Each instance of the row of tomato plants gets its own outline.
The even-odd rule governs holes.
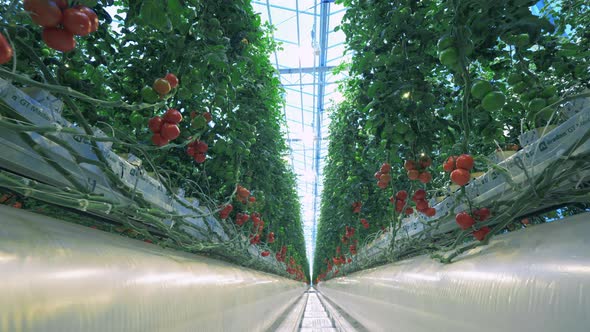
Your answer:
[[[254,244],[259,244],[277,253],[279,260],[289,262],[287,271],[302,281],[307,279],[308,270],[299,203],[295,190],[295,177],[282,158],[288,151],[281,129],[283,104],[280,84],[268,56],[276,46],[269,33],[269,26],[264,26],[248,0],[227,2],[178,1],[154,2],[107,0],[94,1],[52,0],[27,0],[0,3],[2,36],[0,40],[0,62],[8,69],[14,68],[17,74],[39,81],[51,81],[48,74],[60,85],[71,88],[99,100],[125,104],[153,103],[154,107],[139,107],[132,111],[79,100],[77,104],[84,123],[104,129],[118,138],[112,148],[119,154],[138,153],[147,157],[154,170],[174,190],[181,189],[187,197],[195,197],[209,205],[213,211],[222,211],[232,204],[232,210],[221,218],[237,227]],[[75,111],[68,107],[63,113],[71,122],[81,123]],[[244,225],[243,215],[254,216],[251,220],[266,220],[250,227]],[[239,188],[248,188],[251,193],[246,202],[241,199]]]
[[[485,171],[491,166],[484,158],[497,150],[518,150],[520,132],[560,120],[553,113],[554,105],[563,96],[575,94],[590,86],[588,51],[590,37],[585,28],[588,23],[588,7],[582,1],[564,0],[542,8],[540,14],[532,13],[538,1],[520,0],[504,0],[489,2],[427,0],[419,2],[402,0],[369,3],[356,0],[341,0],[349,8],[340,27],[346,34],[347,50],[353,53],[352,62],[341,67],[351,76],[343,85],[345,100],[332,111],[330,141],[314,263],[314,280],[318,281],[339,270],[338,266],[349,263],[358,250],[358,243],[365,243],[374,238],[376,232],[396,231],[404,217],[417,211],[429,217],[434,213],[425,202],[435,196],[444,196],[450,183],[463,187],[470,179],[470,171]],[[490,229],[477,224],[498,212],[469,204],[470,211],[456,211],[457,228],[466,230],[479,240],[487,240]],[[414,253],[430,252],[444,246],[433,240],[415,244]]]

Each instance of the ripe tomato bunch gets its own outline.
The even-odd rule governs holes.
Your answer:
[[[187,150],[187,154],[195,160],[195,162],[199,163],[203,163],[206,159],[206,154],[208,150],[208,144],[204,142],[199,140],[196,140],[188,144]]]
[[[474,226],[476,222],[482,222],[488,219],[491,215],[491,211],[487,208],[481,208],[479,209],[473,210],[471,214],[470,214],[465,211],[461,212],[456,215],[456,221],[461,229],[466,230]],[[477,230],[472,233],[477,240],[482,241],[485,237],[490,231],[490,227],[484,226]]]
[[[152,88],[161,98],[171,92],[171,90],[177,87],[179,83],[179,81],[175,74],[169,73],[163,78],[159,78],[154,81]]]
[[[81,36],[85,36],[97,31],[99,26],[99,20],[97,15],[92,9],[81,5],[70,7],[67,0],[24,0],[24,8],[29,14],[34,23],[43,27],[42,37],[44,41],[50,48],[63,52],[69,52],[76,48],[76,42],[74,35]]]
[[[474,160],[472,156],[467,154],[463,154],[459,156],[451,156],[447,159],[443,165],[444,172],[450,172],[451,181],[459,186],[463,186],[469,182],[470,178],[470,171],[474,166]]]
[[[248,202],[252,203],[256,203],[256,199],[254,196],[250,196],[251,192],[247,189],[244,187],[238,184],[236,192],[237,194],[237,199],[243,204],[247,204]]]
[[[10,44],[3,34],[1,32],[0,34],[0,65],[9,62],[13,56],[13,50]]]
[[[432,179],[432,176],[430,172],[425,169],[430,166],[432,162],[430,157],[424,155],[417,160],[406,160],[404,164],[404,168],[406,169],[409,180],[418,180],[425,184],[429,183]]]
[[[229,205],[225,205],[221,210],[219,216],[220,214],[220,219],[226,219],[228,218],[230,213],[231,213],[233,209],[233,205],[231,204],[227,204]]]
[[[368,223],[367,219],[364,219],[364,218],[360,220],[361,223],[364,228],[367,229],[370,227],[369,222]]]
[[[379,188],[383,189],[387,188],[392,178],[390,173],[391,171],[391,165],[388,163],[383,163],[381,166],[379,171],[375,173],[374,177],[378,180],[377,184]]]
[[[356,255],[357,253],[357,248],[356,244],[352,244],[349,246],[349,250],[351,254],[352,255]]]
[[[284,262],[286,258],[287,250],[287,248],[284,244],[281,248],[281,250],[276,253],[275,256],[276,260],[280,262]]]
[[[404,190],[400,190],[394,197],[393,195],[390,199],[391,204],[395,204],[395,208],[396,212],[401,213],[403,210],[407,215],[408,215],[413,213],[413,209],[412,207],[408,207],[404,210],[405,205],[406,207],[406,201],[408,197],[408,193]]]
[[[180,134],[180,130],[178,125],[182,120],[183,118],[180,112],[175,109],[168,109],[163,117],[156,116],[150,119],[148,123],[148,127],[153,134],[151,139],[154,145],[159,146],[163,146],[167,145],[170,141],[176,139]]]
[[[361,212],[362,204],[361,202],[357,201],[355,202],[353,202],[352,205],[353,213],[359,213]]]
[[[416,210],[425,215],[429,217],[431,217],[435,215],[436,214],[436,210],[432,207],[430,207],[428,202],[426,199],[426,191],[423,189],[418,189],[414,194],[412,198],[412,199],[416,205]]]
[[[267,238],[267,243],[271,244],[275,242],[275,236],[274,232],[269,232]]]
[[[243,213],[238,213],[237,215],[236,213],[236,218],[235,223],[239,226],[241,226],[245,224],[250,218],[251,217],[247,214]]]

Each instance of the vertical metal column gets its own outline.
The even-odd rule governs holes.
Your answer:
[[[314,216],[312,232],[312,258],[315,253],[315,247],[317,224],[317,218],[319,206],[318,201],[319,193],[318,184],[320,180],[320,162],[321,156],[322,128],[322,121],[324,109],[324,103],[326,80],[326,71],[321,69],[318,73],[318,82],[317,105],[315,116],[315,146],[314,167],[316,174],[314,186],[314,209],[313,207]],[[325,68],[327,65],[328,42],[330,3],[334,1],[325,0],[321,0],[320,7],[320,41],[319,45],[320,51],[319,64],[319,68]]]

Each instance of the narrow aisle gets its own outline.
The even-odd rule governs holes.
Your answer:
[[[308,297],[302,321],[301,320],[300,332],[325,332],[338,331],[333,320],[319,298],[315,289],[311,288],[308,292]]]

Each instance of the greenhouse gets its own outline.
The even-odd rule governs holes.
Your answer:
[[[590,332],[590,19],[590,0],[90,0],[0,0],[0,332],[27,331],[279,331],[528,332]]]

